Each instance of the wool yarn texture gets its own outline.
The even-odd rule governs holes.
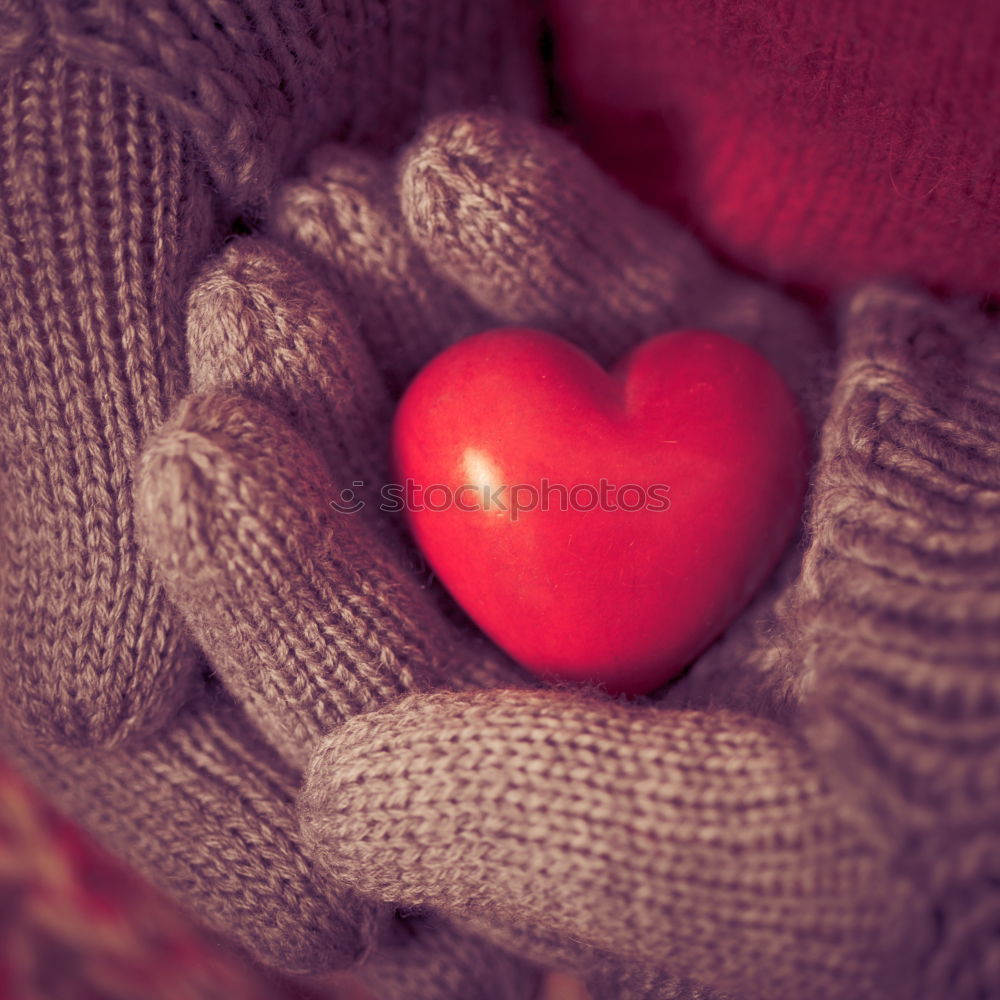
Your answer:
[[[0,507],[0,675],[3,752],[50,800],[209,926],[220,931],[260,962],[291,973],[313,973],[354,964],[384,942],[406,944],[402,958],[381,949],[400,982],[384,981],[381,992],[406,991],[410,963],[455,985],[476,975],[485,962],[480,942],[427,921],[429,949],[415,933],[398,934],[394,912],[318,877],[302,848],[293,804],[299,777],[220,686],[137,540],[134,471],[143,443],[178,405],[191,382],[185,333],[186,296],[194,271],[221,245],[235,217],[258,218],[276,178],[322,133],[378,149],[404,140],[428,112],[491,101],[533,112],[536,86],[509,6],[455,3],[417,31],[417,5],[221,3],[31,3],[4,5],[0,245],[4,280],[0,298]],[[497,982],[521,983],[523,964],[497,956]],[[373,126],[393,107],[392,130]]]
[[[645,199],[680,217],[737,267],[825,298],[871,275],[905,275],[943,293],[1000,294],[1000,212],[995,125],[1000,109],[996,51],[1000,43],[1000,11],[992,0],[780,0],[768,4],[750,0],[669,0],[543,0],[555,40],[555,75],[568,123],[581,143],[615,176]]]
[[[530,998],[545,966],[577,971],[595,998],[981,998],[999,981],[1000,957],[994,927],[1000,745],[1000,607],[996,599],[1000,325],[978,296],[939,298],[906,278],[859,282],[820,317],[767,284],[726,269],[687,230],[623,192],[564,138],[537,123],[529,50],[506,5],[453,3],[217,4],[13,4],[3,61],[0,250],[9,280],[0,290],[1,699],[3,752],[64,811],[206,923],[265,965],[303,977],[351,967],[385,999]],[[347,486],[385,482],[388,423],[398,394],[422,363],[461,336],[501,322],[540,326],[569,337],[606,363],[662,328],[705,325],[752,343],[779,368],[801,399],[818,450],[800,537],[757,600],[679,682],[635,704],[538,682],[481,639],[428,574],[398,523],[374,509],[343,515],[328,502]],[[222,243],[236,213],[250,220],[255,234]]]

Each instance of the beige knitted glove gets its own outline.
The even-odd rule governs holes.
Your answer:
[[[532,76],[509,3],[399,0],[364,7],[338,0],[282,4],[253,0],[149,0],[109,4],[50,0],[13,0],[0,8],[0,139],[0,728],[3,753],[64,811],[209,925],[267,964],[289,972],[315,973],[352,964],[401,931],[392,910],[317,877],[302,850],[292,803],[301,777],[221,688],[136,542],[133,471],[143,442],[180,400],[189,381],[181,308],[193,269],[218,244],[231,218],[257,214],[276,178],[322,134],[380,149],[393,148],[431,111],[489,100],[531,109]],[[487,961],[480,945],[428,922],[434,938],[424,974],[461,978]],[[400,687],[382,686],[366,701],[361,680],[344,711],[372,705]],[[510,976],[498,971],[499,995],[510,995],[523,973],[512,962]]]
[[[557,136],[511,118],[460,114],[435,121],[407,152],[397,169],[341,147],[326,147],[312,156],[307,179],[284,188],[272,206],[271,235],[304,251],[306,266],[271,241],[254,237],[234,244],[203,274],[191,298],[188,329],[193,392],[147,447],[140,468],[140,514],[145,541],[167,588],[228,691],[293,766],[302,764],[328,732],[334,740],[350,715],[430,688],[479,689],[538,686],[477,638],[425,572],[397,522],[377,513],[377,489],[387,480],[388,426],[395,397],[420,365],[458,336],[514,319],[562,332],[608,361],[644,335],[685,323],[711,326],[750,341],[770,355],[814,410],[822,397],[814,376],[824,348],[807,314],[771,291],[721,271],[689,236],[643,209],[600,177],[582,156]],[[537,958],[607,975],[606,957],[550,941]],[[330,506],[349,487],[369,502],[363,511],[342,514]],[[316,837],[318,808],[312,805],[309,830],[326,865],[331,853]],[[751,738],[769,747],[777,738],[766,724]],[[344,865],[336,880],[366,878]],[[439,900],[403,894],[409,907]],[[499,989],[493,971],[476,989]],[[514,926],[503,940],[523,951]],[[370,967],[370,982],[383,986],[378,964]],[[353,850],[355,831],[348,830],[345,851]],[[780,759],[798,760],[777,743]],[[355,820],[366,827],[363,805]],[[462,892],[480,892],[463,880]]]
[[[995,919],[1000,779],[1000,603],[997,581],[1000,413],[1000,325],[970,299],[942,302],[902,282],[866,285],[843,299],[837,318],[842,353],[812,486],[804,564],[774,605],[763,602],[656,704],[630,706],[558,689],[420,693],[347,722],[324,739],[310,764],[300,801],[305,839],[330,876],[397,904],[427,904],[537,959],[565,962],[590,973],[595,993],[615,998],[693,995],[691,982],[656,976],[657,967],[746,998],[983,997],[995,989],[1000,961]],[[629,326],[634,307],[686,286],[686,255],[671,256],[658,285],[636,256],[635,210],[556,143],[530,130],[460,118],[436,124],[406,160],[399,187],[408,225],[433,264],[506,320],[591,332],[597,345]],[[697,283],[698,322],[722,327],[710,309],[726,296],[708,277]],[[593,968],[587,947],[636,962],[633,970]],[[752,678],[730,689],[714,687],[742,671]],[[794,344],[787,329],[771,327],[777,343]],[[681,237],[660,227],[661,247]],[[689,317],[683,303],[666,323]]]

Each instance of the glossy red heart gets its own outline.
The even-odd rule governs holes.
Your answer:
[[[777,371],[759,353],[731,337],[704,331],[675,331],[645,341],[608,373],[578,348],[549,333],[499,328],[468,338],[439,355],[415,378],[398,407],[392,438],[396,472],[406,486],[407,520],[414,537],[441,581],[486,634],[524,666],[546,677],[596,681],[613,693],[645,694],[675,676],[725,629],[767,577],[796,532],[808,469],[808,435],[792,394]]]

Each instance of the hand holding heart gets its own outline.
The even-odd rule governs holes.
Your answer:
[[[647,340],[623,359],[611,376],[566,341],[535,331],[508,328],[481,333],[449,349],[424,369],[407,391],[395,417],[394,454],[399,481],[413,485],[415,496],[406,511],[414,536],[446,586],[484,631],[521,663],[547,677],[591,681],[614,693],[646,694],[680,672],[737,614],[773,568],[797,529],[808,464],[808,444],[795,401],[777,373],[759,354],[737,341],[708,331],[680,331]]]
[[[611,186],[566,141],[532,126],[502,117],[458,115],[435,121],[393,167],[332,146],[315,154],[305,178],[282,191],[272,207],[271,238],[234,242],[203,276],[191,299],[188,331],[193,393],[147,448],[140,471],[140,517],[159,570],[222,681],[294,766],[308,766],[301,801],[303,832],[318,865],[335,879],[397,904],[427,905],[514,949],[588,973],[595,991],[624,989],[602,948],[718,983],[785,976],[793,939],[825,913],[790,891],[783,904],[792,915],[762,943],[752,926],[726,925],[733,944],[721,964],[711,943],[721,919],[752,891],[753,874],[724,888],[702,886],[682,873],[728,862],[742,834],[712,817],[711,802],[752,816],[757,838],[808,842],[828,802],[808,756],[780,726],[749,716],[624,706],[585,692],[544,688],[478,637],[440,588],[431,584],[399,521],[379,516],[372,488],[389,481],[387,445],[394,402],[417,369],[467,334],[502,325],[529,326],[560,335],[608,365],[652,333],[700,328],[733,336],[766,356],[798,395],[810,422],[821,404],[822,339],[804,311],[772,290],[722,271],[689,235]],[[380,842],[357,795],[410,802]],[[864,874],[847,833],[838,877],[826,883],[830,907]],[[724,639],[709,655],[752,679],[763,651],[742,641],[730,656]],[[800,791],[780,803],[762,803],[741,776],[748,770]],[[518,963],[496,964],[495,995],[525,996]],[[547,836],[563,851],[571,830],[577,864],[545,871]],[[450,813],[421,813],[421,789],[463,805]],[[369,504],[356,514],[334,511],[329,502],[352,489]],[[388,997],[394,956],[387,955],[372,979]],[[825,958],[796,953],[812,985]],[[608,898],[639,900],[630,926]],[[537,786],[504,787],[504,774],[533,776]],[[586,794],[600,785],[602,811],[591,813]],[[550,937],[522,935],[527,925],[549,927]],[[645,841],[628,834],[633,818],[649,834]],[[495,827],[499,801],[516,809]],[[542,842],[531,833],[544,813]],[[725,547],[705,554],[715,564]],[[731,611],[747,596],[724,601]]]

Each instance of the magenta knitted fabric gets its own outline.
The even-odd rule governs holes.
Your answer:
[[[653,203],[678,213],[734,264],[775,281],[795,283],[827,296],[867,277],[908,276],[941,291],[1000,294],[1000,192],[996,183],[1000,154],[995,125],[1000,112],[1000,79],[995,54],[1000,42],[1000,9],[993,0],[692,0],[544,0],[556,36],[556,78],[577,135],[613,174]]]

